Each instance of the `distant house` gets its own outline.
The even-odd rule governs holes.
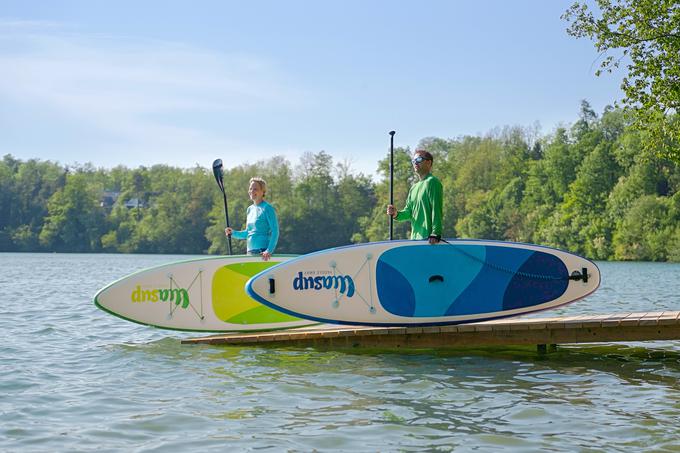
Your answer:
[[[111,209],[117,200],[120,195],[120,192],[114,191],[104,191],[100,198],[100,207],[107,209]]]
[[[131,198],[125,203],[125,207],[129,209],[136,208],[141,208],[145,207],[145,203],[143,201],[138,198]]]

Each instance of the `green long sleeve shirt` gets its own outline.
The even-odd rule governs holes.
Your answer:
[[[395,220],[400,221],[411,221],[411,239],[425,239],[432,235],[442,236],[442,228],[443,187],[440,181],[430,173],[426,177],[412,185],[409,191],[406,204],[403,210],[397,212]]]

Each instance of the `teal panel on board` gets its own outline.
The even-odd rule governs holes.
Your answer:
[[[376,265],[377,290],[380,303],[388,312],[401,316],[426,317],[443,316],[453,302],[469,285],[481,270],[486,256],[485,246],[471,245],[465,247],[465,254],[456,251],[454,247],[424,245],[398,247],[388,250],[381,255]]]

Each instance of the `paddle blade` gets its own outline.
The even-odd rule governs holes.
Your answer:
[[[215,178],[218,185],[222,191],[224,190],[223,181],[223,164],[221,159],[217,159],[212,163],[213,169],[213,173]]]

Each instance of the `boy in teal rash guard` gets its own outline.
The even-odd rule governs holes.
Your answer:
[[[247,210],[246,230],[234,230],[230,226],[224,230],[227,236],[231,235],[235,238],[240,239],[247,239],[247,253],[250,255],[261,255],[264,261],[269,260],[274,252],[279,236],[279,230],[278,221],[275,210],[271,205],[264,200],[266,189],[266,182],[260,178],[251,178],[249,185],[249,196],[253,203]]]
[[[442,232],[443,186],[439,180],[431,174],[433,163],[433,156],[425,150],[417,150],[414,154],[412,162],[415,171],[419,177],[419,181],[412,185],[409,191],[404,209],[398,212],[393,205],[388,205],[386,213],[398,221],[411,221],[411,239],[428,239],[430,244],[440,243]]]

